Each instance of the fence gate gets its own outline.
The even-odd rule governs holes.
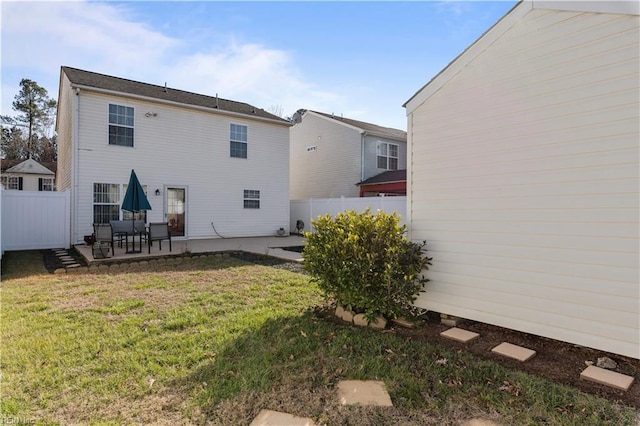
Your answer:
[[[70,248],[70,192],[26,191],[1,190],[1,248],[0,252],[16,250],[48,249],[55,248]]]

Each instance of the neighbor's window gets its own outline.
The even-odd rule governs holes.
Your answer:
[[[39,178],[39,191],[55,191],[54,178]]]
[[[244,209],[260,209],[260,190],[244,190]]]
[[[382,142],[378,142],[377,147],[377,167],[381,169],[392,170],[398,170],[398,145],[389,143]]]
[[[93,183],[93,223],[109,223],[110,220],[119,220],[120,212],[120,197],[119,192],[120,188],[120,184],[98,183]]]
[[[10,176],[2,176],[1,181],[5,189],[10,190],[22,190],[22,177]]]
[[[231,124],[230,127],[230,156],[237,158],[247,158],[247,126],[243,125]]]
[[[109,104],[109,144],[122,146],[133,147],[134,143],[134,108],[115,104]]]

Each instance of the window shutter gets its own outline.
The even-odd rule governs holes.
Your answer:
[[[38,191],[43,191],[43,178],[39,178],[38,181]]]
[[[19,177],[18,180],[18,190],[23,190],[23,177]]]

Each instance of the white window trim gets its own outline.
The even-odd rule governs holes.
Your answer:
[[[243,192],[243,209],[260,209],[260,190],[252,190],[245,189]],[[256,201],[258,205],[254,207],[252,206],[247,207],[247,202],[251,202],[249,203],[253,206]]]
[[[230,153],[230,157],[233,158],[248,159],[248,126],[244,124],[230,123],[229,128]],[[244,157],[231,155],[231,143],[244,144],[245,150],[244,150],[246,155]],[[232,126],[239,126],[245,129],[246,140],[234,139],[232,136]]]
[[[398,170],[399,166],[399,145],[387,142],[378,141],[377,145],[376,166],[377,168],[387,170]],[[379,167],[378,157],[382,157],[386,159],[386,167],[383,168]],[[390,168],[390,159],[396,159],[396,168]],[[391,146],[395,146],[396,156],[391,155]],[[381,154],[382,146],[386,146],[386,154]]]
[[[135,106],[123,103],[109,102],[107,105],[107,145],[112,146],[130,148],[134,148],[136,144],[135,143],[135,133],[136,135],[135,126]],[[112,126],[120,127],[133,129],[132,145],[111,144],[110,142],[109,127]],[[110,107],[111,105],[124,107],[133,109],[133,125],[129,125],[116,123],[111,123],[110,118]]]

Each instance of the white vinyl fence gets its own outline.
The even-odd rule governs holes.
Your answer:
[[[354,210],[361,212],[369,208],[374,213],[378,210],[384,211],[390,214],[396,211],[401,217],[401,225],[406,224],[406,206],[407,200],[406,196],[395,196],[389,197],[325,198],[311,198],[304,200],[290,200],[290,232],[296,232],[296,222],[301,219],[304,223],[304,231],[312,231],[311,219],[315,219],[320,215],[330,214],[334,216],[339,212],[350,210]]]
[[[1,251],[24,250],[58,248],[70,248],[70,192],[25,191],[1,190]]]

